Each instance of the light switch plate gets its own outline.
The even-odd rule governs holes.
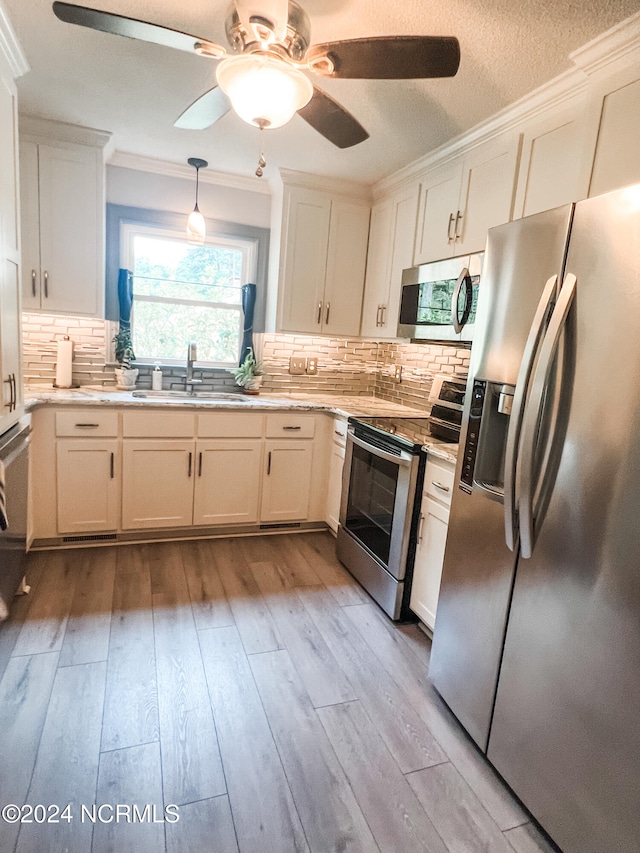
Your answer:
[[[307,363],[306,370],[307,374],[313,375],[317,374],[318,370],[318,359],[315,357],[311,357],[307,359]]]
[[[396,382],[401,383],[402,381],[402,365],[396,365],[395,368],[394,377]]]
[[[306,358],[296,357],[291,356],[289,364],[289,373],[292,375],[301,375],[305,374],[307,363]]]

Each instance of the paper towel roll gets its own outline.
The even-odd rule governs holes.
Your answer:
[[[57,356],[55,382],[56,386],[62,388],[71,388],[72,382],[73,341],[71,341],[67,335],[63,339],[58,341],[57,346]]]

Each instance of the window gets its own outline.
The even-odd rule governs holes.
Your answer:
[[[241,285],[255,279],[255,240],[212,235],[202,247],[187,244],[185,232],[134,223],[122,224],[121,244],[126,252],[125,266],[133,272],[133,290],[132,333],[134,350],[138,361],[160,361],[164,364],[184,363],[188,342],[193,339],[198,345],[198,363],[212,367],[229,367],[238,363],[243,327],[241,300]]]

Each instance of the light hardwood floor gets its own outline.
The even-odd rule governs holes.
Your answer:
[[[336,560],[331,535],[317,533],[34,553],[28,562],[32,594],[16,600],[10,619],[0,627],[0,804],[70,806],[67,820],[15,823],[0,818],[0,853],[88,853],[161,853],[470,853],[551,853],[552,849],[462,731],[427,680],[430,642],[416,625],[393,626]],[[179,820],[162,822],[165,806],[176,805]],[[104,807],[93,822],[93,805]]]

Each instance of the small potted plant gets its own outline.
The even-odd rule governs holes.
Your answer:
[[[113,339],[116,346],[115,351],[115,357],[121,366],[115,369],[116,381],[117,387],[123,389],[131,389],[135,387],[136,381],[138,376],[139,370],[132,367],[132,362],[135,358],[135,356],[132,345],[130,330],[126,328],[120,328],[117,334]]]
[[[231,370],[237,385],[243,388],[244,392],[248,394],[258,394],[262,383],[262,379],[264,372],[263,365],[261,361],[256,360],[253,349],[249,348],[244,360],[240,366]]]

